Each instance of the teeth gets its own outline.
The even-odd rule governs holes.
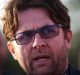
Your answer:
[[[47,59],[37,59],[39,60],[35,60],[38,61],[45,61]]]

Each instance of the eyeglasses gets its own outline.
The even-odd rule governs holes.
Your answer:
[[[35,37],[35,34],[38,33],[40,34],[38,35],[40,35],[42,39],[47,39],[58,35],[59,33],[59,27],[63,28],[61,27],[63,27],[60,23],[59,25],[53,24],[55,25],[47,25],[36,30],[31,30],[22,32],[15,35],[14,36],[11,40],[11,41],[15,40],[18,45],[22,45],[27,44],[33,41],[34,41]]]

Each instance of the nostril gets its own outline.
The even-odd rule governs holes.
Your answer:
[[[42,47],[45,47],[45,44],[43,44]]]
[[[37,44],[33,45],[33,48],[38,49],[46,46],[45,45],[44,43],[41,44]]]

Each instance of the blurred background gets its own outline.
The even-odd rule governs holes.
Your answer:
[[[70,63],[71,63],[75,66],[80,69],[80,0],[62,0],[63,4],[69,9],[69,14],[71,17],[71,29],[73,32],[73,36],[72,45],[69,56]],[[8,56],[9,61],[13,63],[9,63],[8,67],[9,67],[10,70],[14,70],[13,69],[18,72],[18,69],[20,69],[19,64],[18,66],[17,62],[15,62],[9,52],[7,50]],[[0,18],[2,17],[2,14],[4,10],[3,8],[5,7],[8,1],[11,1],[9,0],[0,0]],[[1,31],[2,33],[2,23],[0,19],[0,32]],[[15,65],[17,66],[14,66]]]
[[[71,50],[69,55],[69,59],[72,64],[80,69],[80,0],[62,0],[65,5],[69,10],[69,14],[71,17],[71,28],[73,32],[73,37]]]

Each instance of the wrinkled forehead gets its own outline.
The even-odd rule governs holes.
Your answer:
[[[18,30],[23,30],[28,29],[26,30],[36,29],[44,26],[45,25],[53,24],[54,23],[50,18],[46,10],[41,8],[33,8],[20,12],[17,13],[18,17],[18,23],[19,27],[18,25]]]

